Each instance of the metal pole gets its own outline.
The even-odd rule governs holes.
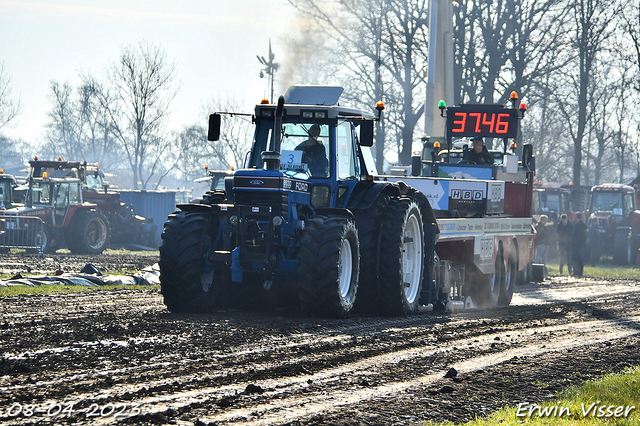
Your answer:
[[[425,121],[424,133],[429,136],[433,135],[434,116],[435,104],[435,84],[434,80],[436,63],[437,37],[438,0],[430,0],[429,15],[429,29],[427,75],[424,113]]]

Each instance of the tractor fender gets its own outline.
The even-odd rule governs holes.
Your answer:
[[[228,176],[224,178],[224,179],[225,190],[226,196],[229,201],[229,203],[234,203],[235,198],[235,194],[233,188],[234,177],[232,176]]]
[[[355,219],[351,211],[347,209],[337,208],[323,207],[325,208],[315,208],[315,214],[317,215],[336,216],[340,216],[348,218],[355,221]]]
[[[390,182],[370,182],[365,184],[359,183],[354,190],[355,195],[350,198],[347,207],[349,209],[365,209],[371,207],[381,194],[394,195],[399,195],[399,190],[396,185]]]
[[[211,207],[210,205],[200,204],[179,204],[176,206],[179,210],[191,213],[210,213],[211,211]]]

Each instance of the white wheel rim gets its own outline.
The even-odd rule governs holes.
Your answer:
[[[39,231],[37,234],[37,239],[36,244],[40,250],[44,251],[48,242],[46,233],[43,231]]]
[[[98,249],[104,245],[106,238],[106,226],[103,221],[96,218],[91,220],[88,227],[87,237],[89,245],[94,249]]]
[[[404,231],[403,240],[403,252],[402,275],[404,286],[405,299],[410,303],[414,302],[417,296],[420,285],[421,273],[423,258],[423,236],[420,230],[420,224],[415,214],[411,214],[407,220]]]
[[[352,248],[349,240],[345,238],[342,241],[340,253],[339,274],[339,289],[342,299],[346,300],[350,292],[353,269]]]
[[[208,292],[210,289],[212,284],[214,272],[213,270],[211,271],[202,273],[201,276],[201,282],[202,288],[204,292]]]

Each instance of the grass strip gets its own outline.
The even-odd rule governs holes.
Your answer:
[[[40,294],[44,295],[48,294],[69,293],[92,292],[117,289],[124,290],[160,290],[160,285],[114,285],[94,286],[70,285],[46,284],[48,285],[34,286],[25,286],[21,285],[11,286],[0,286],[0,297],[7,297],[32,294]]]
[[[572,386],[558,393],[555,401],[542,402],[538,404],[524,402],[515,407],[508,407],[498,411],[483,419],[479,419],[463,424],[467,426],[514,425],[524,424],[533,426],[546,425],[580,426],[603,425],[636,426],[640,424],[640,367],[634,367],[617,374],[609,374],[598,380],[586,382],[578,386]],[[455,423],[429,423],[425,425],[436,426],[455,426]]]

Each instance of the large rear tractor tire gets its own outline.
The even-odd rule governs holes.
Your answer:
[[[77,212],[75,217],[65,235],[66,242],[68,247],[73,254],[101,254],[108,246],[110,242],[110,228],[109,223],[105,215],[99,210],[91,210],[84,212]]]
[[[306,225],[302,239],[299,257],[299,300],[303,312],[315,316],[342,318],[347,317],[353,309],[358,288],[360,249],[357,229],[354,221],[344,217],[338,217],[316,216],[306,221]]]
[[[408,199],[392,199],[384,212],[382,225],[379,256],[379,281],[381,310],[384,314],[392,316],[401,316],[413,314],[417,311],[422,282],[425,256],[424,247],[423,221],[420,209],[415,201]]]
[[[630,228],[619,228],[614,231],[613,258],[614,263],[622,265],[627,265],[635,263],[636,257],[634,241],[632,232]]]
[[[179,211],[169,216],[161,235],[160,256],[159,262],[161,290],[165,304],[169,311],[183,313],[206,313],[212,311],[220,306],[222,291],[228,288],[230,281],[228,275],[216,270],[208,259],[209,251],[214,249],[211,245],[213,235],[210,216],[205,214]]]
[[[369,314],[378,314],[379,297],[378,276],[379,274],[378,263],[380,244],[380,237],[382,214],[388,202],[388,196],[384,195],[380,195],[373,205],[365,209],[353,211],[356,221],[360,245],[360,271],[358,289],[358,296],[354,308],[354,312]]]

